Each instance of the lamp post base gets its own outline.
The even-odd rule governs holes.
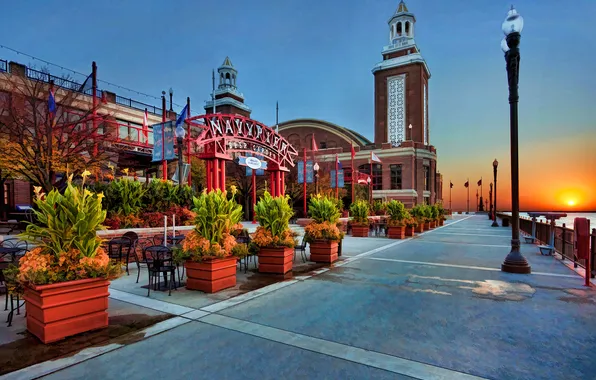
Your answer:
[[[520,244],[519,240],[517,241],[512,241],[512,248],[510,252],[506,257],[504,261],[501,266],[501,271],[503,272],[521,274],[531,274],[531,267],[525,258],[521,253],[519,249]]]
[[[491,225],[491,227],[499,227],[499,225],[495,219]]]

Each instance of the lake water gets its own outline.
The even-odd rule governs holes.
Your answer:
[[[561,218],[555,221],[557,226],[562,226],[563,223],[565,223],[567,228],[573,228],[574,220],[577,217],[584,217],[590,220],[590,229],[596,228],[596,213],[566,213],[568,217]],[[525,217],[530,218],[528,213],[520,213],[520,217]],[[546,218],[537,218],[537,220],[542,222],[546,222]],[[505,212],[505,214],[512,214],[509,212]]]

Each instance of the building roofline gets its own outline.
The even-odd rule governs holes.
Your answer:
[[[372,142],[361,134],[352,130],[338,125],[324,120],[311,118],[299,118],[285,121],[279,123],[280,130],[285,127],[289,127],[295,124],[305,123],[316,124],[320,124],[324,126],[329,127],[347,135],[352,139],[359,143],[362,146],[372,144]]]

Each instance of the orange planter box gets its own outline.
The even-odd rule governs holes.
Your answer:
[[[265,247],[260,249],[258,255],[258,271],[261,273],[267,273],[284,274],[292,270],[293,262],[293,255],[294,249],[286,247]]]
[[[315,262],[322,263],[332,263],[338,260],[338,245],[339,245],[337,241],[332,241],[318,240],[314,242],[309,244],[310,248],[310,260]]]
[[[93,330],[108,327],[108,289],[110,282],[104,279],[84,279],[47,285],[31,285],[24,288],[24,298],[26,302],[27,318],[27,330],[46,344],[64,339],[66,337]]]
[[[237,257],[230,257],[228,258],[207,260],[200,262],[185,261],[185,266],[187,273],[187,279],[186,288],[190,290],[199,290],[208,293],[213,293],[236,285],[236,269]]]
[[[421,233],[424,232],[425,227],[423,223],[419,223],[415,228],[415,232],[417,233]]]
[[[388,237],[392,239],[404,239],[405,237],[405,233],[406,227],[390,226],[388,228]]]
[[[410,227],[406,226],[405,229],[405,235],[409,237],[411,237],[415,235],[415,227]]]
[[[368,237],[369,233],[369,226],[357,226],[353,225],[352,228],[352,236],[355,237]]]
[[[444,225],[444,221],[445,220],[441,219],[439,221],[439,226],[443,226]]]

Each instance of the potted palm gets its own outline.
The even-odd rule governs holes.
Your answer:
[[[392,239],[404,239],[405,237],[406,220],[410,217],[403,203],[396,200],[391,200],[386,204],[386,208],[388,215],[388,219],[387,223],[388,227],[388,237]]]
[[[238,257],[245,256],[248,252],[246,245],[237,243],[233,234],[237,228],[242,216],[242,207],[235,202],[234,195],[228,200],[227,193],[219,190],[204,192],[198,197],[193,197],[193,212],[197,213],[194,220],[195,228],[186,235],[181,248],[174,253],[174,260],[178,263],[184,262],[187,274],[186,288],[190,290],[198,290],[208,293],[213,293],[236,285],[236,265]]]
[[[415,230],[415,232],[420,233],[424,232],[425,226],[426,213],[425,206],[423,205],[418,204],[413,207],[410,211],[411,216],[415,219],[416,223]]]
[[[350,205],[350,210],[352,217],[352,236],[357,237],[368,237],[369,231],[369,221],[368,217],[369,213],[369,202],[362,200],[358,200]]]
[[[8,278],[14,279],[23,290],[27,311],[27,330],[45,343],[55,342],[69,336],[88,331],[108,327],[108,287],[111,279],[118,277],[122,270],[121,266],[110,261],[107,254],[101,246],[102,241],[95,232],[103,228],[102,223],[106,217],[106,211],[102,209],[103,194],[93,194],[87,190],[72,184],[72,174],[62,195],[56,188],[45,195],[40,188],[35,188],[35,224],[29,224],[20,238],[34,244],[35,248],[28,252],[20,259],[19,267],[10,267]],[[90,173],[86,170],[83,174],[83,187],[86,178]]]
[[[296,244],[295,238],[296,234],[291,231],[289,227],[289,221],[294,213],[289,204],[289,196],[272,197],[267,191],[259,201],[255,207],[255,216],[260,225],[258,226],[251,242],[251,249],[258,252],[258,271],[264,273],[268,273],[285,274],[292,269],[293,248]]]
[[[309,243],[310,247],[310,260],[315,262],[332,263],[338,259],[338,246],[339,242],[343,237],[343,233],[339,230],[338,225],[340,213],[334,201],[324,196],[319,195],[311,197],[309,208],[309,215],[313,220],[305,228],[305,241]]]

